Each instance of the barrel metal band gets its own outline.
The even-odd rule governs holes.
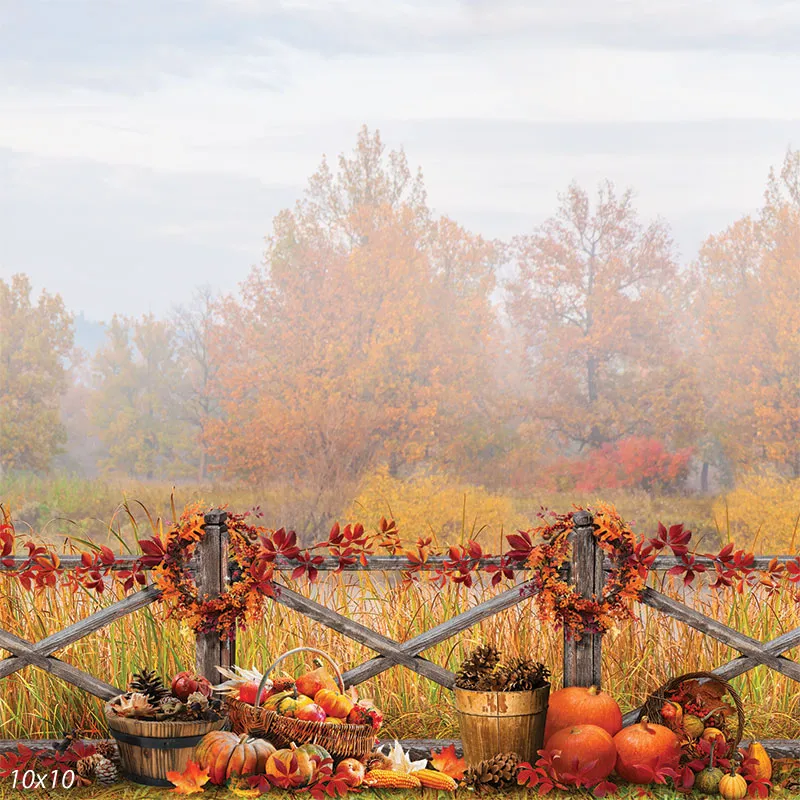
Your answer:
[[[174,787],[173,783],[167,780],[133,773],[126,773],[126,777],[132,781],[140,784],[157,787]]]
[[[112,729],[111,732],[113,737],[119,741],[127,744],[136,745],[144,748],[160,750],[182,749],[194,747],[201,741],[205,734],[188,737],[162,738],[158,737],[150,737],[133,735]]]

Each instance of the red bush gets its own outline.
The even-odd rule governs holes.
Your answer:
[[[691,447],[669,453],[661,441],[644,437],[629,437],[614,443],[605,444],[579,459],[564,459],[548,469],[546,478],[547,488],[561,490],[574,489],[588,492],[602,489],[639,488],[646,490],[673,490],[686,477],[692,452]]]

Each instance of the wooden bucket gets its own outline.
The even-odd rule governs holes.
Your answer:
[[[174,785],[165,778],[168,771],[183,772],[193,755],[195,747],[206,733],[224,728],[229,721],[224,717],[214,721],[152,721],[124,718],[113,713],[106,705],[106,717],[111,735],[116,739],[123,769],[127,777],[134,782],[150,786],[169,787]]]
[[[464,758],[471,767],[500,753],[516,752],[520,760],[535,764],[538,750],[542,750],[550,684],[532,691],[508,692],[484,692],[455,688],[455,702],[458,715]]]

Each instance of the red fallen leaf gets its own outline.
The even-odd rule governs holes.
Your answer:
[[[210,780],[207,768],[201,769],[197,763],[191,760],[187,764],[186,768],[183,772],[171,771],[166,772],[166,778],[176,787],[171,791],[178,794],[187,795],[202,792],[204,791],[203,787]]]
[[[259,790],[263,794],[267,793],[272,789],[272,785],[268,777],[264,774],[252,775],[247,778],[248,783],[251,787]]]
[[[612,782],[604,779],[593,788],[593,795],[600,798],[610,795],[616,794],[618,790],[617,785]]]
[[[437,751],[432,750],[430,761],[433,768],[449,776],[458,782],[462,779],[467,766],[464,758],[459,758],[456,753],[454,744]]]

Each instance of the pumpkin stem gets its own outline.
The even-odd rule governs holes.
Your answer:
[[[644,730],[649,731],[650,729],[648,722],[649,724],[649,719],[646,715],[641,718],[640,723]]]
[[[714,739],[711,744],[709,762],[709,768],[714,768],[714,757],[715,753],[714,752],[716,744],[716,739]]]
[[[594,696],[598,695],[601,691],[601,690],[597,685],[593,685],[588,688],[588,693],[593,696]]]

